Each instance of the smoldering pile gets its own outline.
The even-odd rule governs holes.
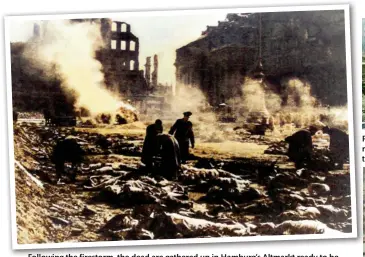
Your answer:
[[[78,111],[80,121],[78,125],[80,127],[98,127],[104,125],[122,125],[131,123],[139,121],[138,111],[130,105],[124,105],[117,109],[113,112],[109,111],[101,112],[92,116],[91,117],[91,113],[83,108],[82,111]],[[123,105],[122,103],[121,101],[121,105]]]
[[[112,113],[106,113],[98,114],[94,119],[97,123],[102,124],[117,124],[121,125],[123,124],[132,123],[138,121],[138,117],[137,113],[132,110],[131,110],[124,108],[120,108],[117,112],[110,114]]]

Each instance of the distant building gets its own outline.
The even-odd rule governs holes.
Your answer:
[[[131,31],[131,26],[125,22],[113,21],[109,19],[73,19],[72,22],[88,22],[100,24],[101,32],[105,47],[99,50],[95,53],[96,59],[102,64],[106,87],[110,90],[119,94],[121,98],[132,100],[141,101],[150,93],[150,89],[147,85],[143,70],[139,70],[139,39]],[[72,112],[74,99],[67,97],[61,88],[59,79],[54,73],[54,78],[47,80],[42,76],[42,71],[23,56],[23,52],[27,43],[11,43],[13,100],[14,106],[22,110],[40,110],[44,108],[51,108],[58,112],[65,110],[67,113]],[[40,24],[34,24],[32,41],[42,40],[47,32],[47,21]]]
[[[96,53],[96,57],[102,64],[105,77],[105,82],[108,88],[118,93],[125,98],[133,98],[133,96],[148,93],[148,87],[143,70],[139,70],[139,39],[131,31],[131,26],[124,22],[113,21],[109,19],[101,19],[101,33],[105,43],[105,47]]]
[[[193,85],[199,87],[206,95],[211,105],[216,105],[241,94],[245,77],[249,75],[257,63],[259,57],[260,21],[261,19],[262,61],[267,81],[271,89],[280,93],[286,91],[281,81],[286,78],[297,77],[312,84],[312,93],[325,104],[340,105],[347,103],[345,33],[344,12],[335,10],[330,11],[313,11],[264,13],[228,14],[225,21],[219,21],[217,26],[207,26],[207,28],[198,39],[176,50],[176,77],[177,85],[176,92],[186,85]]]

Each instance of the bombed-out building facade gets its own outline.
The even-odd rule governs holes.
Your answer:
[[[211,105],[216,105],[237,96],[242,95],[242,87],[246,78],[255,68],[260,56],[263,64],[266,83],[270,89],[278,93],[285,93],[285,79],[292,78],[298,78],[311,86],[311,93],[324,104],[333,105],[341,105],[347,103],[346,84],[346,64],[344,11],[305,11],[301,12],[253,13],[237,14],[228,14],[225,21],[219,21],[217,26],[207,26],[207,28],[198,39],[176,50],[176,68],[177,94],[180,88],[189,85],[197,86],[205,93]]]
[[[101,32],[104,42],[105,47],[104,47],[96,52],[96,58],[103,64],[103,71],[105,78],[105,83],[112,91],[116,92],[125,97],[131,97],[140,94],[145,94],[149,89],[144,76],[143,70],[139,70],[139,39],[131,31],[131,26],[124,22],[113,21],[109,19],[101,19]]]

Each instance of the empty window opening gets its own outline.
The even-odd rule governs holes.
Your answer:
[[[120,49],[122,50],[126,50],[126,41],[121,41],[121,44]]]
[[[133,60],[131,60],[130,63],[130,70],[134,70],[134,65],[135,61]]]
[[[114,22],[112,22],[112,28],[111,28],[113,32],[116,31],[117,31],[117,24]]]
[[[127,25],[126,24],[122,24],[121,27],[121,32],[127,32]]]
[[[116,40],[111,40],[111,49],[116,49]]]
[[[130,51],[135,51],[135,49],[136,43],[134,41],[130,41]]]

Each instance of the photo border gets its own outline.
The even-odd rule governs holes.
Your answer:
[[[8,121],[9,159],[11,201],[12,250],[33,249],[74,248],[97,247],[126,246],[157,245],[194,244],[235,242],[280,241],[303,240],[354,238],[358,236],[357,226],[356,197],[356,186],[355,179],[356,171],[355,166],[354,141],[355,133],[354,129],[353,108],[354,107],[352,91],[351,45],[350,30],[349,3],[339,5],[290,6],[243,8],[214,8],[187,10],[139,11],[95,13],[73,14],[14,15],[5,17],[5,44],[6,66],[6,81]],[[348,117],[350,168],[351,204],[352,224],[352,233],[334,234],[282,235],[258,236],[226,237],[212,238],[170,239],[136,240],[110,241],[82,242],[47,243],[37,244],[17,244],[16,205],[15,186],[14,141],[12,115],[12,87],[11,66],[10,23],[14,20],[49,20],[93,18],[109,18],[126,16],[126,19],[131,16],[135,17],[142,16],[166,16],[210,13],[226,11],[227,13],[232,12],[253,13],[309,11],[324,11],[327,10],[344,10],[345,28],[346,66],[347,88],[347,105]]]

